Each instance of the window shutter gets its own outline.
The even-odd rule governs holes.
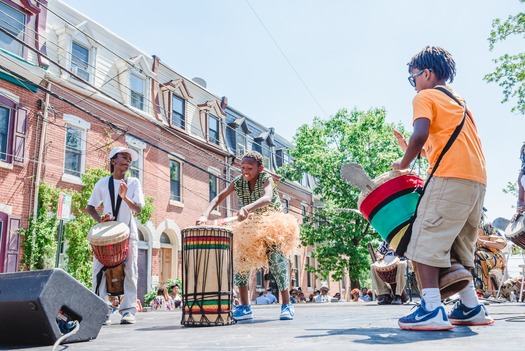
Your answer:
[[[25,109],[22,108],[18,109],[16,114],[13,143],[13,165],[23,166],[25,162],[24,163],[25,147],[25,143],[27,128],[27,119],[28,111]]]
[[[7,233],[6,248],[5,267],[5,272],[17,272],[18,270],[19,253],[20,247],[20,235],[18,232],[21,225],[21,218],[16,216],[11,216],[9,219],[9,225]]]

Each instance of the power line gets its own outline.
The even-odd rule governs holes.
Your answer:
[[[304,87],[308,92],[314,101],[323,113],[326,118],[328,118],[328,116],[324,109],[308,86],[294,66],[290,60],[281,48],[268,29],[262,20],[251,5],[248,0],[245,1],[252,11],[261,24],[268,35],[274,44],[280,52],[299,79]]]

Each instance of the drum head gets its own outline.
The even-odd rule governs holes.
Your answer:
[[[516,214],[512,219],[505,230],[505,236],[509,239],[513,239],[517,236],[524,233],[525,231],[525,217],[524,215],[520,213],[521,214]]]
[[[119,243],[125,240],[129,237],[130,231],[129,227],[123,222],[111,221],[99,223],[92,227],[88,234],[87,239],[92,245],[98,246],[110,244],[114,244]]]

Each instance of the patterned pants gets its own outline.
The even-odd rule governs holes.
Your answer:
[[[289,261],[280,251],[276,250],[268,250],[267,252],[269,267],[271,273],[274,277],[277,283],[279,291],[282,291],[288,289],[290,285],[289,278]],[[236,272],[234,279],[235,285],[240,286],[247,286],[249,281],[250,271],[246,272]]]
[[[493,282],[496,284],[490,284],[490,271],[494,268],[498,268],[505,269],[505,263],[503,255],[499,252],[495,253],[491,251],[487,251],[479,249],[475,251],[475,267],[473,273],[474,283],[476,290],[481,291],[483,294],[489,290],[496,290],[498,287],[498,282]]]

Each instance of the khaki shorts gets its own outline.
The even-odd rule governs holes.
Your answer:
[[[405,255],[413,261],[435,267],[446,268],[450,267],[451,256],[466,267],[474,267],[474,251],[477,238],[477,228],[481,217],[486,185],[473,181],[456,178],[445,178],[433,177],[429,183],[418,207],[416,220],[413,225],[412,236]]]

